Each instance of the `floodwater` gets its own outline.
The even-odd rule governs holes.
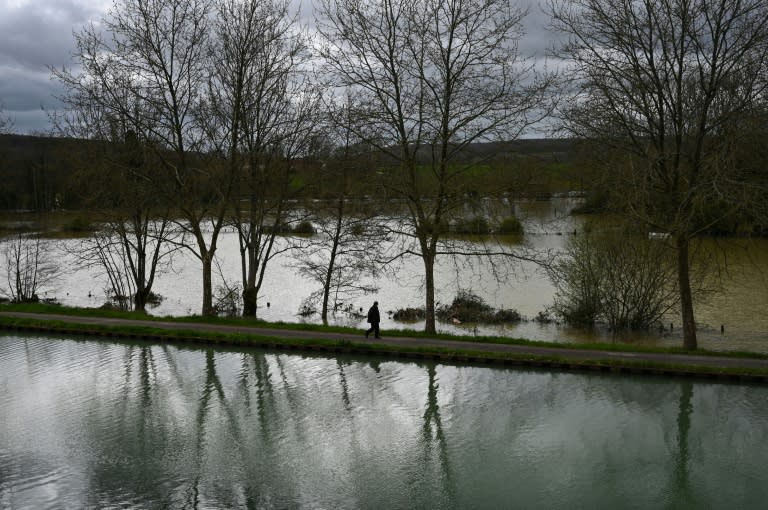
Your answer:
[[[512,508],[677,508],[764,508],[768,492],[764,471],[768,458],[768,387],[678,380],[405,362],[369,357],[299,355],[259,350],[210,349],[26,334],[0,335],[0,508],[280,508],[387,509]]]
[[[463,334],[489,334],[545,341],[572,342],[618,341],[657,346],[681,346],[682,340],[679,316],[672,315],[665,319],[664,332],[641,332],[612,337],[606,330],[586,331],[554,323],[543,324],[532,320],[553,303],[555,289],[543,271],[531,262],[520,262],[510,267],[509,277],[501,280],[487,263],[474,258],[469,266],[445,259],[436,269],[436,301],[450,304],[459,289],[472,291],[495,308],[515,309],[527,319],[519,324],[497,326],[438,324],[438,331]],[[727,270],[721,274],[722,288],[696,307],[700,347],[715,350],[740,350],[768,353],[768,240],[763,239],[706,240],[704,247],[727,263]],[[526,242],[534,251],[562,250],[569,237],[582,231],[586,222],[598,219],[569,215],[578,200],[562,198],[545,201],[519,201],[510,206],[524,225]],[[271,321],[298,322],[320,322],[319,316],[301,317],[298,313],[303,300],[317,289],[317,285],[298,274],[295,260],[288,254],[281,254],[270,263],[260,297],[259,317]],[[423,322],[401,323],[389,319],[387,314],[400,308],[424,306],[423,267],[420,259],[410,259],[390,275],[373,282],[380,288],[375,294],[359,297],[345,305],[357,312],[365,312],[375,299],[379,301],[383,314],[382,329],[423,329]],[[175,259],[173,270],[159,276],[154,289],[166,299],[149,312],[155,315],[188,315],[200,313],[202,289],[199,261],[188,253],[181,253]],[[104,303],[105,282],[92,272],[74,271],[65,276],[57,289],[46,294],[67,305],[99,307]],[[217,254],[224,278],[233,284],[239,282],[239,256],[236,233],[226,231],[221,237]],[[367,328],[363,318],[339,312],[331,323]],[[221,275],[216,274],[213,279],[221,285]]]

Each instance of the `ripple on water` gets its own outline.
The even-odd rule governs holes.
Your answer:
[[[757,509],[766,490],[759,483],[766,459],[768,392],[763,386],[702,384],[686,381],[472,367],[347,357],[333,358],[264,353],[242,356],[214,350],[156,350],[154,354],[137,344],[30,338],[0,345],[0,446],[0,508],[165,507],[244,507],[246,501],[267,507],[385,508],[460,507],[504,508],[512,500],[521,507],[540,507],[543,495],[579,508],[614,508],[627,501],[607,501],[609,494],[632,494],[640,507],[660,507],[658,498],[645,492],[661,478],[675,480],[674,458],[685,456],[695,492],[715,506],[750,493]],[[24,375],[9,384],[7,373]]]
[[[35,363],[37,359],[50,360],[51,355],[44,338],[21,335],[2,335],[0,343],[0,361],[4,368],[3,372],[0,376],[0,382],[16,381],[22,378],[26,379],[35,376],[44,363]]]
[[[25,453],[13,453],[5,451],[0,451],[0,476],[0,503],[4,504],[6,498],[9,508],[18,508],[16,501],[24,502],[24,508],[31,508],[43,510],[61,508],[65,505],[68,471],[66,467],[52,465],[47,461]]]

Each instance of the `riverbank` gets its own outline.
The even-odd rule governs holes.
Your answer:
[[[284,324],[275,325],[205,322],[201,319],[165,320],[110,316],[82,315],[88,311],[76,310],[60,313],[19,311],[5,305],[0,310],[0,329],[32,331],[169,342],[186,342],[326,353],[345,353],[416,359],[428,359],[446,363],[515,366],[535,368],[678,377],[689,377],[729,381],[768,383],[768,357],[744,353],[733,357],[710,352],[690,353],[668,350],[633,350],[610,348],[601,349],[497,339],[478,339],[417,336],[388,335],[380,339],[366,339],[361,332],[324,330],[316,327],[308,329]]]

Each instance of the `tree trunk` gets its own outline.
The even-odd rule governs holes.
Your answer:
[[[146,305],[149,293],[148,289],[147,289],[142,286],[136,291],[134,298],[134,311],[139,312],[144,312],[146,308]]]
[[[328,311],[329,297],[331,288],[332,278],[341,237],[342,226],[344,215],[344,206],[345,200],[343,196],[339,199],[336,214],[336,221],[334,235],[331,250],[329,257],[329,263],[327,268],[323,291],[323,299],[321,315],[322,321],[324,325],[328,325]]]
[[[141,312],[145,311],[147,299],[149,295],[149,290],[146,285],[146,270],[145,266],[146,254],[143,250],[139,249],[136,254],[136,267],[134,280],[136,285],[136,291],[134,297],[134,311]],[[139,239],[138,246],[142,246],[142,241]]]
[[[203,290],[202,315],[205,316],[211,316],[215,315],[215,311],[213,307],[212,298],[212,264],[213,254],[210,252],[206,252],[202,258]]]
[[[257,241],[255,234],[257,223],[252,219],[250,223],[246,255],[247,276],[244,282],[243,299],[243,317],[257,317],[258,293],[256,286],[257,268],[258,263],[257,256]],[[255,206],[252,200],[251,207],[251,211],[255,211]]]
[[[326,275],[323,288],[323,296],[321,314],[321,318],[323,325],[328,325],[328,309],[330,290],[332,273],[333,269],[333,259],[331,259]]]
[[[247,287],[243,291],[243,317],[256,317],[257,311],[257,293],[255,287],[249,283]]]
[[[696,326],[694,316],[693,303],[690,282],[689,259],[689,239],[684,235],[679,235],[676,242],[677,248],[678,284],[679,288],[681,311],[683,330],[683,349],[696,350],[697,346]]]
[[[435,305],[434,270],[434,257],[429,254],[424,255],[425,273],[425,291],[426,295],[425,320],[425,333],[436,334]]]

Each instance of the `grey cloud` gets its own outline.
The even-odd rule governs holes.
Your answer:
[[[99,15],[91,6],[83,5],[73,0],[49,0],[28,3],[16,8],[6,6],[0,8],[0,63],[37,71],[50,65],[59,66],[69,62],[73,46],[73,31],[78,29],[91,18]]]
[[[44,134],[50,130],[48,114],[41,107],[34,110],[24,111],[12,111],[6,112],[6,117],[10,118],[13,132],[23,134]]]
[[[4,106],[6,114],[16,119],[16,130],[20,132],[46,129],[49,123],[40,106],[54,110],[58,105],[55,96],[56,83],[50,81],[48,68],[70,65],[74,46],[73,31],[77,31],[90,20],[98,20],[111,4],[111,0],[28,0],[14,3],[19,7],[12,7],[10,2],[0,0],[0,101]],[[521,55],[535,58],[538,63],[545,55],[546,51],[558,36],[546,30],[548,19],[541,6],[547,0],[518,0],[529,7],[529,13],[524,22],[526,33],[520,42]],[[300,23],[313,26],[314,8],[312,0],[293,0],[292,6],[297,9]]]
[[[48,71],[44,68],[38,71],[33,71],[19,68],[0,65],[0,97],[6,110],[31,110],[38,109],[42,106],[48,106],[58,103],[55,98],[56,84],[51,81]]]
[[[520,50],[523,55],[532,56],[539,58],[545,57],[547,51],[555,45],[562,42],[562,35],[549,29],[550,17],[546,12],[546,0],[539,1],[533,0],[522,4],[528,6],[528,14],[524,20],[525,34],[520,42]]]
[[[0,2],[0,100],[7,116],[13,118],[15,131],[24,133],[48,129],[48,118],[41,108],[54,109],[59,104],[55,98],[57,85],[50,80],[49,67],[59,67],[70,64],[74,46],[73,31],[79,30],[88,20],[100,18],[100,10],[107,6],[96,0],[36,0],[16,3]]]

